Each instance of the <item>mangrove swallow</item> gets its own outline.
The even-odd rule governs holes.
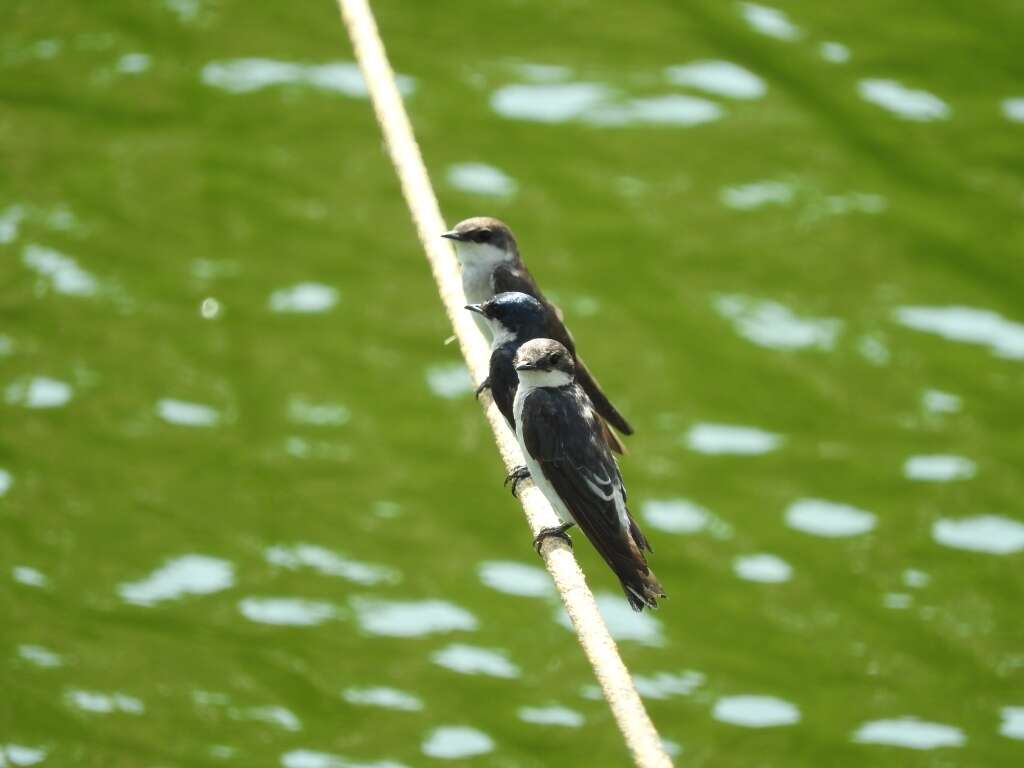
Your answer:
[[[453,241],[461,269],[464,292],[470,303],[480,304],[499,293],[514,291],[528,294],[539,301],[545,312],[545,337],[557,340],[569,350],[575,362],[577,380],[589,397],[602,418],[621,433],[628,435],[634,433],[631,425],[611,403],[576,352],[574,340],[563,322],[561,312],[545,298],[520,256],[516,241],[510,229],[499,220],[488,217],[477,217],[464,220],[442,236]],[[490,336],[490,328],[485,318],[481,316],[475,319],[486,338]]]
[[[626,491],[615,459],[602,436],[600,422],[586,393],[574,380],[574,361],[567,348],[557,341],[549,339],[535,339],[522,344],[513,361],[520,379],[513,406],[517,438],[534,483],[548,500],[562,521],[562,525],[542,530],[535,540],[538,550],[545,537],[556,536],[567,539],[565,531],[574,524],[578,525],[619,579],[631,607],[636,611],[657,607],[657,599],[666,596],[642,553],[652,551],[648,541],[629,513],[626,504]]]

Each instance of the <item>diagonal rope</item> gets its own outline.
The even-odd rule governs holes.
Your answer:
[[[337,0],[371,97],[373,106],[422,245],[426,253],[444,306],[474,380],[480,383],[488,374],[489,348],[470,315],[463,308],[465,303],[459,270],[450,244],[439,236],[447,230],[367,0]],[[540,550],[573,626],[637,766],[644,768],[663,768],[672,764],[646,711],[571,550],[557,538],[548,537]],[[535,536],[542,528],[557,525],[559,521],[541,492],[528,481],[521,484],[520,498],[530,527]],[[486,407],[486,416],[492,429],[500,455],[507,469],[524,464],[518,444],[492,401]]]

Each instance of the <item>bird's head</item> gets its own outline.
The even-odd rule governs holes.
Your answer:
[[[511,230],[502,222],[492,217],[475,217],[461,221],[451,230],[441,235],[454,242],[457,257],[462,266],[490,265],[495,266],[518,258],[517,244]]]
[[[495,346],[507,340],[517,338],[534,338],[543,333],[546,317],[544,306],[535,297],[519,292],[503,292],[482,303],[467,305],[466,309],[481,315],[489,321]]]
[[[515,368],[519,375],[520,383],[530,388],[545,387],[560,387],[572,383],[574,376],[574,363],[572,354],[560,343],[554,340],[541,338],[531,340],[522,345],[517,352],[514,362]]]

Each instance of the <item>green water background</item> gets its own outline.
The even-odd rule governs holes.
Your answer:
[[[625,765],[628,755],[536,559],[463,370],[381,141],[333,3],[264,4],[203,0],[83,4],[14,1],[6,4],[0,70],[0,763],[97,766],[282,765],[288,768],[461,764],[486,766]],[[514,226],[535,275],[563,307],[591,367],[637,429],[623,466],[633,510],[655,544],[654,567],[671,598],[654,616],[629,615],[614,580],[585,542],[576,548],[659,728],[683,766],[1015,766],[1024,757],[1023,488],[1024,242],[1024,12],[1017,3],[744,3],[384,2],[373,4],[447,219],[496,214]]]

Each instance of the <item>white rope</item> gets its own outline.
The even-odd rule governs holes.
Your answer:
[[[440,237],[446,228],[371,11],[366,0],[337,0],[372,100],[373,106],[422,245],[426,253],[442,300],[475,383],[483,380],[488,374],[489,348],[469,313],[464,310],[465,301],[460,274],[450,244]],[[604,621],[572,551],[560,539],[548,537],[540,550],[581,644],[637,766],[644,768],[663,768],[672,765]],[[543,528],[558,525],[558,519],[542,494],[528,481],[521,483],[519,496],[534,536]],[[506,469],[524,464],[518,444],[497,408],[486,398],[486,414]],[[530,546],[524,535],[524,547]]]

